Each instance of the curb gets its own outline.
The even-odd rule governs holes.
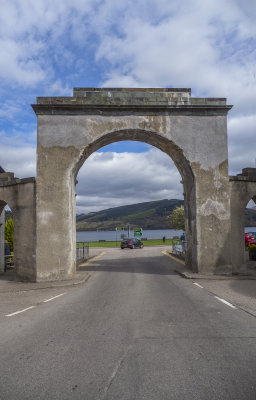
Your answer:
[[[75,273],[81,274],[82,276],[66,281],[59,281],[59,284],[56,283],[56,281],[48,282],[31,282],[9,281],[5,281],[7,285],[14,285],[14,287],[9,287],[6,291],[2,288],[0,289],[1,293],[6,293],[23,292],[35,290],[40,290],[54,288],[70,287],[85,283],[89,280],[93,273],[86,271],[79,271],[79,268],[87,265],[104,254],[102,251],[101,253],[88,259],[86,262],[80,264]],[[33,287],[29,287],[29,285],[37,285]],[[27,285],[23,289],[22,285]]]
[[[196,280],[200,279],[209,280],[256,280],[256,270],[255,273],[252,271],[246,271],[239,273],[241,274],[223,275],[204,275],[191,272],[193,271],[187,270],[185,268],[185,263],[183,259],[167,251],[162,251],[162,253],[172,259],[177,263],[184,265],[179,267],[181,268],[175,267],[174,272],[186,279],[192,279]]]
[[[192,273],[189,271],[183,271],[175,268],[174,272],[186,279],[190,279],[199,280],[199,279],[206,280],[256,280],[256,276],[254,275],[202,275],[194,273]]]
[[[187,275],[186,273],[179,270],[177,269],[173,269],[175,270],[173,271],[182,277],[186,279],[193,279],[192,277]],[[197,279],[196,277],[195,279]]]

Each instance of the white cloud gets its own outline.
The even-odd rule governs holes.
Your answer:
[[[24,145],[20,147],[16,147],[15,140],[12,146],[1,146],[0,153],[0,164],[6,172],[14,172],[16,177],[21,178],[35,176],[36,170],[36,154],[35,147],[29,146]]]
[[[143,153],[95,153],[91,155],[80,170],[78,176],[77,195],[77,212],[89,212],[121,205],[167,198],[183,198],[183,186],[180,184],[181,178],[177,170],[169,156],[159,150],[154,148],[147,152]]]
[[[161,9],[166,11],[165,18],[156,21],[152,18],[146,18],[139,13],[132,19],[133,13],[128,7],[126,14],[117,21],[119,32],[111,30],[105,33],[97,53],[97,60],[107,60],[110,66],[106,79],[103,83],[104,86],[120,86],[124,84],[131,86],[156,86],[190,87],[197,96],[205,96],[228,97],[228,101],[235,104],[237,112],[251,112],[256,106],[255,92],[256,82],[256,48],[255,44],[256,34],[255,22],[256,14],[255,2],[249,0],[246,4],[233,1],[209,1],[196,1],[192,3],[188,1],[183,1],[183,7],[178,7],[173,13],[169,11],[167,2],[159,1],[153,10]]]
[[[74,42],[77,47],[79,42],[86,46],[87,24],[87,20],[93,10],[93,6],[98,4],[98,0],[82,1],[72,0],[60,1],[40,0],[36,1],[28,0],[15,0],[8,2],[2,0],[0,4],[1,9],[0,20],[0,47],[1,51],[0,64],[0,77],[8,84],[14,85],[18,83],[19,85],[28,87],[37,84],[45,84],[45,79],[48,83],[56,74],[54,62],[58,61],[60,63],[65,60],[69,65],[76,58],[69,48]]]
[[[229,154],[229,170],[231,175],[234,175],[240,172],[242,168],[249,167],[256,167],[256,114],[252,115],[236,116],[230,118],[228,122],[229,142],[228,150]]]
[[[253,167],[256,154],[255,126],[256,92],[256,0],[182,0],[132,0],[128,1],[112,0],[11,0],[0,0],[0,94],[1,98],[0,121],[0,165],[21,177],[35,175],[35,137],[36,119],[28,104],[38,95],[71,95],[73,86],[93,86],[128,87],[191,87],[194,96],[228,97],[228,104],[234,104],[228,122],[230,174],[236,174],[245,166]],[[131,202],[179,196],[181,187],[176,169],[170,166],[161,152],[155,151],[138,155],[94,154],[85,164],[79,175],[79,207],[86,203],[92,208],[109,207],[109,203],[119,205],[126,200]],[[137,178],[131,180],[124,169],[128,164],[140,172]],[[105,192],[100,194],[99,187]]]
[[[42,50],[39,45],[32,41],[28,43],[24,41],[23,42],[7,39],[3,40],[3,38],[0,42],[1,53],[0,62],[0,75],[2,79],[6,82],[18,83],[23,86],[32,85],[41,81],[45,78],[46,75],[45,72],[35,59]]]
[[[4,118],[8,120],[12,119],[18,114],[22,112],[22,105],[18,102],[14,100],[11,100],[7,99],[4,103],[3,101],[1,106],[0,113],[0,119]]]
[[[64,87],[60,79],[57,79],[56,81],[49,85],[49,86],[46,90],[49,96],[55,96],[53,95],[62,96],[72,96],[73,94],[73,88],[71,88],[66,84]]]

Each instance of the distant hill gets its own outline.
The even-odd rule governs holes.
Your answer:
[[[137,227],[141,227],[144,229],[166,229],[171,228],[166,219],[166,217],[171,213],[174,208],[183,204],[183,200],[172,199],[172,200],[165,199],[163,200],[140,203],[112,208],[93,213],[77,215],[76,219],[77,223],[77,231],[90,231],[99,229],[102,230],[113,230],[117,227],[127,226],[129,222],[131,229]]]
[[[130,224],[130,228],[141,227],[144,229],[167,229],[171,227],[166,219],[166,216],[170,215],[174,208],[183,204],[183,200],[173,199],[169,200],[165,199],[163,200],[140,203],[111,208],[96,212],[91,212],[87,214],[83,214],[77,215],[76,220],[77,231],[93,231],[98,229],[101,230],[113,230],[117,227],[127,227],[128,222]],[[256,210],[252,208],[245,210],[245,227],[256,226]]]

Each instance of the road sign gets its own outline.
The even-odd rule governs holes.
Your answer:
[[[116,231],[123,231],[126,229],[123,227],[116,227]]]
[[[134,231],[134,237],[141,237],[143,233],[142,228],[135,228]]]

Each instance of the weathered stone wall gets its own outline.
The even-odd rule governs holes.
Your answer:
[[[231,106],[226,106],[226,99],[192,99],[188,89],[147,89],[128,90],[116,89],[75,89],[73,98],[39,98],[37,105],[32,105],[38,117],[37,212],[37,280],[67,279],[72,277],[75,272],[75,179],[80,167],[90,154],[106,144],[121,140],[140,140],[155,146],[170,155],[181,174],[184,188],[188,247],[186,262],[187,266],[196,272],[213,273],[227,273],[231,271],[229,240],[230,230],[230,215],[226,115]]]
[[[246,268],[246,264],[244,248],[245,248],[244,233],[244,217],[245,209],[249,201],[252,199],[256,202],[256,168],[245,168],[242,173],[235,176],[230,176],[230,191],[231,213],[231,259],[234,273],[239,272]]]
[[[1,200],[0,203],[0,272],[3,272],[4,270],[4,237],[5,223],[4,212],[1,212],[2,207],[1,206]]]
[[[0,213],[6,204],[11,208],[13,214],[14,224],[14,263],[16,275],[18,279],[23,280],[36,281],[36,264],[35,260],[36,244],[36,237],[35,196],[35,179],[33,178],[20,179],[14,178],[12,173],[0,174]]]

